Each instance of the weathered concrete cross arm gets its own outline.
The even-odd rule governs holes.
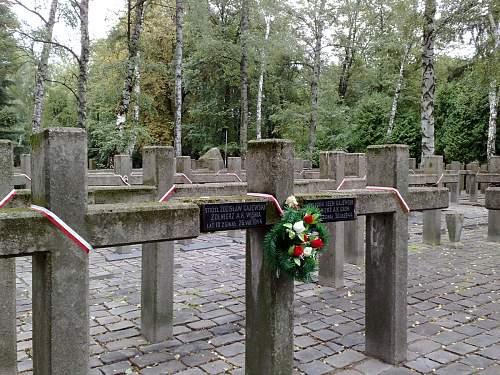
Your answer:
[[[480,183],[500,183],[500,174],[496,173],[487,173],[483,174],[478,174],[477,177],[477,182]]]
[[[158,242],[197,237],[199,233],[199,207],[195,204],[172,202],[168,204],[152,203],[128,204],[114,204],[90,205],[85,219],[88,240],[95,248],[144,243]]]
[[[408,193],[407,202],[410,207],[411,211],[420,211],[440,209],[447,208],[449,205],[449,189],[445,188],[423,187],[417,187],[415,188],[409,188]]]
[[[399,211],[401,206],[394,193],[389,191],[376,191],[365,189],[354,189],[350,190],[331,191],[314,194],[302,194],[296,195],[300,202],[311,200],[354,198],[356,199],[356,215],[363,215],[394,212]],[[449,199],[449,190],[445,188],[429,188],[424,187],[420,188],[409,188],[406,201],[412,211],[420,211],[447,208]]]
[[[28,255],[37,252],[45,251],[45,245],[54,234],[55,229],[51,223],[40,215],[28,209],[14,208],[16,209],[6,209],[0,210],[0,258]]]
[[[485,199],[485,207],[490,210],[500,210],[500,187],[491,187],[486,190]]]
[[[199,233],[199,207],[195,204],[173,202],[168,204],[150,203],[89,206],[83,230],[73,228],[80,234],[95,248],[109,247],[127,244],[145,243],[197,237]],[[16,208],[1,210],[0,215],[0,258],[20,256],[46,251],[49,240],[55,236],[58,231],[50,221],[39,214],[27,209]]]

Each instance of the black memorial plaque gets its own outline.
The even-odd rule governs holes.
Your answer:
[[[355,206],[355,198],[340,198],[336,199],[328,199],[308,200],[303,203],[313,205],[317,207],[321,210],[321,221],[326,222],[351,221],[356,219]]]
[[[240,229],[252,228],[266,225],[266,202],[241,202],[237,203],[203,204],[200,209],[201,221],[201,232],[207,232]]]

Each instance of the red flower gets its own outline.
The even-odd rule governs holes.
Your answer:
[[[323,241],[319,238],[315,239],[311,241],[311,246],[314,248],[322,248],[324,245]]]
[[[303,254],[303,250],[301,246],[295,246],[293,254],[296,257],[298,257],[302,255]]]
[[[314,220],[314,217],[312,215],[308,214],[306,215],[305,215],[303,220],[308,224],[312,224]]]
[[[307,242],[309,239],[307,234],[304,234],[304,238],[303,242]]]

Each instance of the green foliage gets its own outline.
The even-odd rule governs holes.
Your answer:
[[[436,148],[438,154],[443,154],[448,162],[454,160],[465,162],[477,160],[482,162],[486,160],[486,144],[488,128],[489,105],[487,92],[487,86],[483,86],[477,83],[477,78],[468,73],[464,78],[458,81],[444,83],[438,88],[436,98]]]
[[[386,137],[388,120],[388,110],[391,104],[390,98],[385,95],[376,92],[367,95],[360,100],[354,111],[352,120],[355,125],[349,149],[356,152],[364,151],[368,145],[380,144],[384,143]]]

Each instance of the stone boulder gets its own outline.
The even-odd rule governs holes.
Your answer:
[[[221,169],[223,167],[224,163],[220,150],[215,147],[210,149],[203,155],[198,159],[198,163],[197,164],[198,168],[208,168],[211,164],[213,167],[213,161],[210,160],[215,159],[218,161],[218,165],[219,165],[218,169]]]

